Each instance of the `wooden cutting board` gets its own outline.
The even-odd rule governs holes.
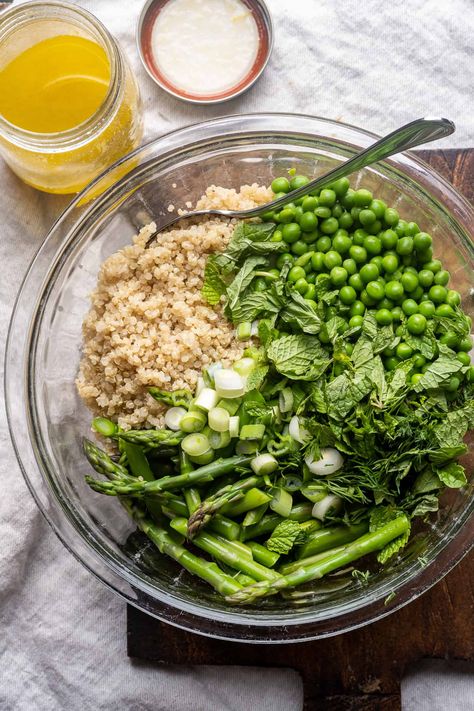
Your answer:
[[[304,711],[316,709],[327,711],[396,711],[401,710],[400,681],[407,667],[423,657],[474,660],[474,553],[470,552],[449,575],[414,602],[380,621],[349,633],[330,638],[306,643],[283,645],[251,645],[214,640],[186,632],[160,622],[129,605],[127,623],[128,656],[163,664],[244,665],[294,668],[301,674],[304,685]],[[421,151],[417,153],[474,203],[474,148],[465,150]]]

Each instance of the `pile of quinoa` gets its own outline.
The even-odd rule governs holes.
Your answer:
[[[200,294],[207,255],[225,249],[235,226],[235,220],[209,219],[195,224],[183,223],[183,227],[161,233],[151,248],[145,249],[146,242],[155,229],[154,222],[143,228],[130,245],[109,257],[101,266],[97,286],[91,297],[91,307],[83,323],[83,353],[76,384],[80,396],[93,412],[111,418],[124,428],[161,426],[163,409],[146,391],[151,386],[171,390],[181,388],[193,389],[203,367],[217,361],[227,365],[242,354],[242,346],[236,341],[233,327],[222,314],[220,306],[210,307]],[[270,189],[253,184],[242,186],[239,190],[210,186],[197,204],[195,209],[217,208],[244,209],[268,202],[272,195]]]

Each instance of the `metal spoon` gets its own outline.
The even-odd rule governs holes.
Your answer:
[[[455,124],[446,118],[422,118],[411,122],[401,127],[382,138],[369,147],[325,174],[294,190],[289,194],[265,204],[254,208],[243,210],[233,210],[211,209],[190,212],[184,215],[173,217],[163,224],[149,239],[146,246],[150,246],[161,231],[179,221],[202,216],[218,216],[244,219],[260,216],[266,212],[282,207],[287,203],[323,187],[340,178],[353,173],[367,166],[389,157],[395,154],[434,140],[446,137],[455,131]]]

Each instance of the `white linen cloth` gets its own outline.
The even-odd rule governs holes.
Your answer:
[[[62,547],[39,513],[24,484],[12,450],[4,416],[0,421],[1,476],[0,517],[0,710],[5,711],[112,711],[124,709],[138,711],[247,711],[255,707],[262,711],[300,711],[302,703],[301,686],[296,672],[237,668],[161,668],[131,662],[126,656],[125,604],[99,583]],[[264,76],[246,95],[227,103],[203,108],[179,102],[158,89],[141,66],[135,46],[134,34],[142,0],[99,0],[81,3],[97,15],[118,38],[134,67],[144,98],[147,139],[192,122],[226,114],[259,111],[304,112],[338,119],[384,133],[419,115],[444,115],[457,122],[457,133],[441,145],[446,147],[474,145],[474,122],[472,118],[472,42],[474,23],[472,0],[393,0],[384,4],[373,0],[300,0],[296,3],[279,0],[267,0],[275,25],[275,50]],[[0,161],[0,264],[0,320],[2,353],[15,293],[34,252],[66,201],[25,187]],[[471,668],[430,662],[411,672],[404,684],[403,711],[474,709],[474,685]]]

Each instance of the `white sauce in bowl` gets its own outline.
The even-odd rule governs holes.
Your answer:
[[[259,34],[256,22],[250,9],[240,0],[169,0],[157,15],[151,34],[151,49],[157,68],[168,82],[183,91],[202,96],[219,94],[236,86],[247,76],[255,62],[259,47]]]

